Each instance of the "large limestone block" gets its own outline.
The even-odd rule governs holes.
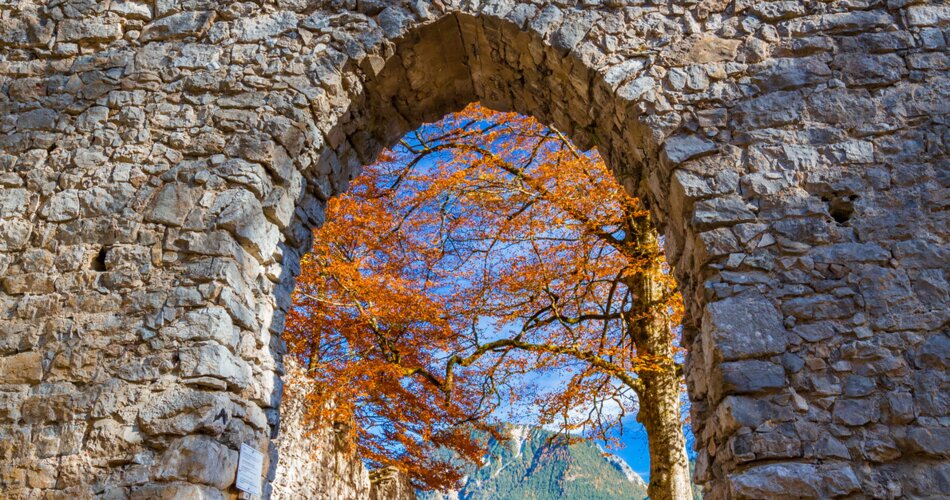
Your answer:
[[[235,481],[239,453],[207,436],[197,435],[191,435],[177,440],[165,452],[160,460],[157,477],[164,480],[180,480],[209,485],[221,489],[226,488]]]
[[[730,298],[711,303],[707,306],[703,316],[702,330],[704,342],[704,352],[708,367],[714,362],[728,361],[765,356],[782,353],[785,349],[788,341],[781,314],[769,300],[758,295],[750,295]]]

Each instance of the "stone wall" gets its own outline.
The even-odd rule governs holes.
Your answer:
[[[283,346],[279,336],[299,262],[330,198],[397,136],[474,100],[532,115],[568,133],[580,147],[597,146],[627,188],[649,201],[686,299],[687,374],[699,455],[696,475],[711,498],[861,495],[872,497],[933,496],[950,484],[950,357],[947,230],[950,5],[923,0],[759,1],[263,0],[259,2],[23,0],[0,4],[0,489],[5,497],[233,497],[233,472],[240,443],[269,451],[269,478],[276,462]]]
[[[330,428],[315,427],[313,422],[307,421],[304,415],[304,409],[307,402],[306,394],[312,390],[312,385],[294,361],[288,358],[285,362],[285,392],[281,402],[281,417],[278,437],[273,440],[279,459],[274,475],[269,482],[270,490],[264,495],[276,499],[353,500],[416,500],[415,491],[407,477],[391,467],[368,471],[359,457],[343,435]]]
[[[286,377],[287,391],[281,403],[280,431],[277,438],[273,440],[279,459],[271,485],[270,497],[275,499],[362,500],[371,497],[370,475],[352,449],[348,451],[338,435],[332,429],[314,429],[313,423],[305,420],[303,413],[307,391],[311,388],[298,367],[288,361]]]
[[[375,470],[370,472],[371,491],[370,492],[369,500],[416,500],[417,497],[414,489],[406,476],[397,470],[389,468]]]

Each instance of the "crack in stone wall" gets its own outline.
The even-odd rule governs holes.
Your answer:
[[[341,192],[378,151],[420,124],[477,100],[495,108],[531,114],[567,133],[581,148],[596,146],[628,189],[648,200],[686,299],[687,378],[699,456],[696,477],[711,498],[800,496],[930,497],[950,485],[950,357],[947,230],[950,5],[916,0],[837,2],[715,0],[706,2],[586,1],[579,2],[278,0],[255,3],[195,0],[22,2],[0,4],[0,489],[6,497],[233,497],[237,450],[243,442],[268,453],[268,478],[297,461],[277,466],[283,345],[279,337],[299,264],[330,197]]]

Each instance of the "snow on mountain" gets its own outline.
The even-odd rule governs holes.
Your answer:
[[[645,488],[647,485],[640,475],[635,472],[627,463],[624,459],[616,455],[604,452],[604,457],[607,461],[622,473],[631,482]]]
[[[512,425],[509,432],[511,449],[515,457],[520,457],[523,451],[525,443],[529,435],[531,430],[529,427],[520,425]]]

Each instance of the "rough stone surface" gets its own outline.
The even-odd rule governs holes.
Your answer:
[[[709,356],[714,356],[707,363],[711,366],[713,362],[732,361],[740,359],[765,356],[784,353],[787,345],[786,333],[779,311],[769,302],[759,295],[732,297],[708,305],[703,318],[704,344],[710,346],[704,351]]]
[[[919,0],[828,2],[731,0],[668,2],[462,0],[55,2],[0,2],[0,492],[12,498],[226,498],[238,492],[197,462],[179,473],[168,451],[203,438],[219,444],[190,455],[199,462],[229,456],[244,443],[269,451],[267,479],[298,463],[291,449],[277,460],[284,347],[279,338],[295,276],[329,197],[344,191],[362,166],[407,131],[476,100],[494,108],[527,113],[564,131],[582,148],[596,146],[625,186],[648,201],[687,303],[683,339],[698,458],[696,476],[710,498],[803,496],[932,497],[945,491],[950,477],[948,341],[948,153],[950,6]]]
[[[176,441],[166,450],[157,473],[157,478],[164,481],[171,480],[184,480],[207,485],[222,489],[226,488],[234,482],[237,470],[239,454],[209,437],[198,435],[190,435]]]
[[[375,470],[370,473],[370,500],[414,500],[417,498],[415,490],[405,475],[400,473],[397,469],[385,468],[383,469]]]
[[[281,403],[280,434],[274,442],[280,462],[272,482],[272,498],[291,499],[301,498],[327,500],[362,500],[370,497],[373,489],[369,474],[358,457],[346,449],[335,429],[316,428],[303,415],[307,392],[312,389],[296,365],[288,360],[286,377],[288,388],[287,394]]]

